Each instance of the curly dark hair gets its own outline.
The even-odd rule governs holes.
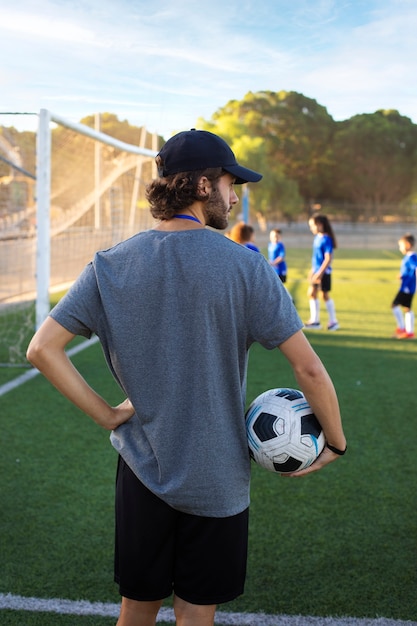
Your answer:
[[[184,210],[196,201],[207,201],[209,196],[200,192],[198,188],[198,183],[201,177],[205,176],[209,181],[214,182],[226,173],[221,167],[217,168],[210,168],[188,172],[181,172],[165,177],[153,180],[146,188],[146,197],[149,203],[151,213],[154,218],[160,220],[168,220],[172,218],[174,214]]]

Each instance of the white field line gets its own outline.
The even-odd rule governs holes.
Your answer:
[[[20,386],[40,373],[38,369],[34,368],[27,371],[23,374],[8,382],[0,386],[0,397],[4,395],[10,391]],[[99,341],[98,337],[94,336],[92,339],[84,341],[67,351],[67,355],[71,357],[86,348],[91,346]]]
[[[344,617],[338,618],[277,615],[269,615],[261,613],[230,613],[218,611],[216,615],[216,625],[221,626],[417,626],[417,622],[392,620],[384,618],[377,619]],[[78,615],[76,616],[87,615],[117,618],[119,614],[119,604],[82,601],[74,601],[63,599],[44,599],[8,594],[0,594],[0,610],[4,609],[37,612]],[[169,608],[162,608],[159,613],[157,622],[175,623],[174,611]]]

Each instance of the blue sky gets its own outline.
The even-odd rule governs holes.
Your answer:
[[[73,121],[97,112],[111,112],[135,125],[143,125],[167,138],[174,132],[192,127],[200,116],[206,119],[231,99],[240,99],[249,91],[297,91],[318,101],[338,121],[359,113],[371,113],[379,109],[395,109],[417,122],[417,2],[410,0],[212,0],[205,2],[194,0],[17,0],[0,0],[0,80],[1,90],[0,111],[33,112],[46,108]],[[31,128],[36,126],[36,118],[6,118],[0,114],[0,124]]]

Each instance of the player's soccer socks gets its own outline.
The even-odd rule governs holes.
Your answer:
[[[394,336],[398,339],[413,339],[415,335],[414,334],[414,311],[407,311],[403,316],[400,306],[395,306],[397,307],[393,307],[393,313],[397,320],[398,325]]]
[[[322,328],[320,322],[320,303],[319,299],[309,299],[310,314],[310,318],[304,325],[306,329],[316,330],[320,330]]]
[[[306,323],[308,324],[319,324],[320,316],[320,303],[319,299],[310,299],[309,302],[310,313],[310,317],[309,322]]]
[[[326,306],[329,318],[328,330],[337,330],[339,327],[336,316],[335,309],[335,305],[333,300],[331,299],[330,299],[326,301]]]
[[[392,311],[397,323],[397,329],[399,329],[404,330],[405,328],[404,318],[401,307],[397,305],[392,308]]]
[[[407,311],[404,315],[404,323],[406,332],[410,335],[414,335],[414,315],[413,311]]]

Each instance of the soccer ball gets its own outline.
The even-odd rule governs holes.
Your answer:
[[[279,388],[266,391],[258,396],[250,405],[245,415],[249,450],[251,456],[255,462],[270,471],[280,473],[288,473],[298,471],[311,465],[324,448],[325,438],[319,423],[302,392],[298,390],[289,388]]]

